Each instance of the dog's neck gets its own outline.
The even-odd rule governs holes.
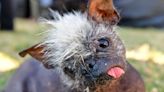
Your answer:
[[[95,85],[91,87],[80,84],[80,83],[75,86],[69,87],[67,88],[73,88],[68,90],[71,90],[67,92],[107,92],[103,90],[108,90],[112,89],[113,91],[113,87],[118,87],[120,84],[120,80],[123,79],[121,78],[125,76],[122,76],[122,77],[116,80],[113,80],[109,81],[111,80],[107,81],[108,82],[104,85]]]

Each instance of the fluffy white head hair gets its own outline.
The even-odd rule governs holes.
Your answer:
[[[45,60],[50,64],[54,65],[58,65],[60,66],[62,62],[71,57],[74,56],[78,58],[79,57],[83,57],[81,58],[87,57],[87,56],[92,54],[92,52],[87,49],[85,45],[88,45],[84,43],[89,43],[92,39],[100,37],[110,37],[114,40],[119,38],[117,36],[115,32],[114,30],[113,32],[113,27],[110,26],[110,27],[103,24],[98,24],[88,18],[88,16],[79,12],[76,12],[63,15],[63,16],[56,12],[53,12],[54,20],[47,20],[46,23],[52,26],[51,29],[49,29],[45,38],[45,39],[42,44],[43,44],[47,47],[44,49],[48,52],[46,53],[45,54],[45,58],[46,56],[48,60]],[[122,43],[118,43],[121,45],[117,46],[115,46],[121,49],[122,48]],[[120,50],[118,54],[121,53]],[[116,41],[117,43],[117,40]]]

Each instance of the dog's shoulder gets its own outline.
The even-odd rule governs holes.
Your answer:
[[[123,90],[120,92],[145,92],[145,88],[144,83],[139,73],[133,66],[128,63],[127,67],[127,71],[123,77],[120,81],[120,87],[119,88]]]

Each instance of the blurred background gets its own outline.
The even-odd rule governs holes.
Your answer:
[[[147,92],[164,92],[164,0],[114,0],[114,3],[121,16],[121,20],[119,24],[118,32],[120,36],[124,42],[127,49],[127,56],[128,60],[141,74],[144,79],[146,86]],[[0,0],[0,92],[2,91],[6,84],[8,80],[23,61],[28,58],[22,58],[17,55],[22,50],[31,46],[37,43],[40,39],[39,34],[44,31],[44,27],[38,24],[37,19],[40,17],[51,18],[50,11],[49,13],[48,9],[58,10],[61,14],[65,13],[75,11],[75,10],[84,12],[86,9],[88,0]]]

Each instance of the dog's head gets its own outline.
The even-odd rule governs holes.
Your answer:
[[[65,83],[73,88],[79,88],[77,89],[82,91],[88,87],[90,90],[94,90],[96,86],[100,85],[104,85],[108,82],[109,83],[110,81],[118,79],[125,73],[126,69],[126,65],[125,48],[122,42],[114,30],[114,27],[112,26],[107,25],[103,24],[98,24],[91,19],[90,18],[89,20],[87,15],[76,12],[75,13],[65,14],[64,16],[60,16],[58,13],[54,13],[55,19],[55,20],[48,21],[46,22],[52,26],[52,27],[49,31],[48,29],[45,39],[41,43],[30,48],[20,53],[21,56],[26,56],[24,55],[29,54],[35,58],[40,61],[48,68],[53,68],[59,71],[64,82]]]

